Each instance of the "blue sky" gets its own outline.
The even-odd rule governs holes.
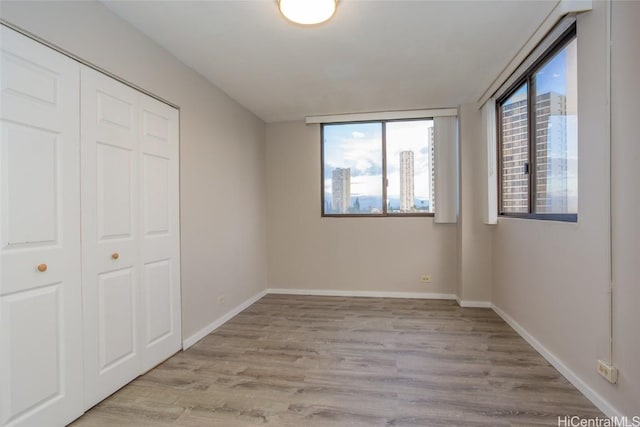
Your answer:
[[[562,95],[566,95],[567,90],[566,85],[567,78],[566,77],[566,51],[564,48],[549,62],[544,65],[536,74],[536,83],[538,95],[539,94],[550,92],[555,92]]]
[[[539,69],[535,75],[536,90],[538,94],[543,94],[549,92],[553,92],[567,96],[567,70],[568,66],[567,59],[567,52],[570,50],[574,51],[576,48],[576,41],[574,40],[554,56],[550,61],[546,63]],[[510,98],[514,101],[520,100],[522,96],[526,93],[527,88],[526,84],[518,89]]]

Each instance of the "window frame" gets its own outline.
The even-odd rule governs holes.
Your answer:
[[[535,74],[558,53],[573,41],[577,39],[577,28],[575,22],[569,28],[562,33],[537,60],[496,99],[496,126],[498,178],[497,176],[498,194],[497,200],[498,206],[497,212],[499,217],[555,221],[578,223],[578,213],[535,213],[536,199],[536,182],[537,171],[535,115],[536,111],[535,98]],[[527,118],[528,188],[528,213],[520,213],[504,212],[503,207],[503,152],[502,117],[502,104],[524,84],[527,84]]]
[[[435,117],[417,117],[413,118],[402,118],[371,120],[363,120],[332,122],[321,123],[320,130],[320,155],[321,177],[320,185],[321,205],[321,218],[377,218],[400,217],[435,217],[435,212],[423,212],[391,213],[387,212],[388,198],[387,158],[386,151],[387,146],[386,137],[386,124],[393,122],[403,122],[431,120],[435,124]],[[381,123],[382,175],[382,196],[383,200],[382,207],[382,212],[378,214],[334,214],[325,212],[325,189],[324,185],[325,179],[324,146],[325,142],[324,133],[325,126],[357,124],[366,124],[369,123]]]

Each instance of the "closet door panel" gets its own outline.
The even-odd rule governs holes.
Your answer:
[[[107,272],[98,275],[98,331],[100,354],[100,372],[105,372],[120,363],[136,356],[135,329],[135,310],[133,305],[135,290],[134,270],[129,268]]]
[[[130,149],[101,142],[97,142],[96,147],[96,185],[97,195],[96,206],[97,210],[98,242],[105,243],[111,240],[133,239],[132,231],[132,218],[133,210],[132,189],[133,174],[135,169],[134,160],[135,153]],[[117,175],[114,171],[118,171]]]
[[[63,339],[60,326],[62,310],[61,301],[61,287],[59,282],[2,297],[2,317],[1,321],[15,327],[19,325],[19,333],[9,333],[2,347],[10,349],[10,357],[6,372],[10,395],[5,396],[5,410],[10,420],[33,411],[43,410],[42,406],[61,398],[61,382],[59,376],[63,360],[60,351],[60,343]],[[36,342],[39,348],[37,353],[33,353],[33,347]],[[2,421],[8,421],[6,415]],[[31,321],[38,318],[38,322]]]
[[[170,227],[169,223],[170,217],[169,182],[170,160],[166,158],[150,154],[144,154],[142,168],[144,172],[143,181],[143,206],[144,216],[143,220],[145,237],[160,236],[167,236],[170,232]]]
[[[79,96],[79,67],[77,63],[2,25],[1,29],[0,76],[0,190],[1,195],[0,236],[0,351],[0,425],[65,425],[82,414],[82,366],[80,245]]]
[[[159,341],[167,338],[172,332],[173,326],[171,322],[171,315],[175,308],[172,303],[171,294],[171,264],[167,259],[145,264],[144,269],[144,276],[143,291],[146,315],[145,318],[145,346],[152,346]]]
[[[87,67],[82,67],[81,107],[82,163],[83,298],[85,359],[85,389],[86,407],[92,406],[140,374],[139,314],[139,189],[137,150],[138,152],[137,92],[126,86]]]
[[[179,257],[179,177],[178,173],[179,153],[179,144],[178,111],[145,95],[140,94],[140,132],[141,150],[140,157],[141,179],[141,218],[142,230],[141,253],[143,266],[141,271],[143,328],[142,345],[143,370],[150,369],[181,349],[180,282]]]
[[[58,233],[58,211],[56,203],[58,189],[56,171],[59,166],[58,151],[59,139],[56,133],[14,123],[3,123],[2,137],[4,142],[3,152],[6,163],[5,179],[8,187],[5,196],[7,230],[6,241],[9,245],[27,244],[31,246],[39,244],[44,245],[56,244]]]

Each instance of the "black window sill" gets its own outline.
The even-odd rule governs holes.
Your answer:
[[[498,216],[501,218],[532,219],[533,220],[554,221],[563,222],[578,223],[578,214],[529,214],[503,213]]]
[[[384,218],[407,217],[435,217],[434,213],[408,213],[386,214],[324,214],[324,213],[320,216],[323,218]]]

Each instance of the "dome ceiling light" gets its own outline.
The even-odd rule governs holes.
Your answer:
[[[328,20],[334,15],[337,7],[337,0],[278,0],[278,5],[280,10],[284,17],[293,22],[304,25],[310,25],[319,24]]]

